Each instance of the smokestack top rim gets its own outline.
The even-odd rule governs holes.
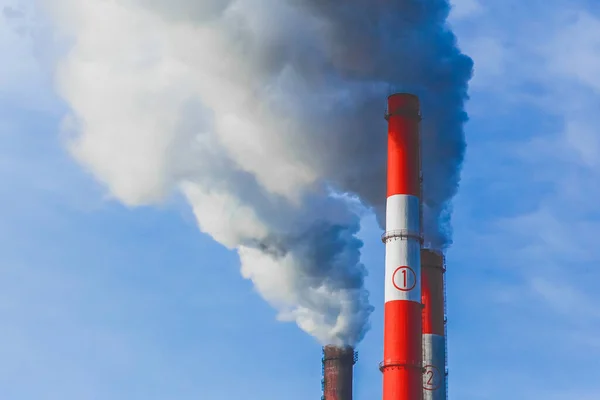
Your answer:
[[[419,101],[419,97],[416,94],[408,92],[394,92],[396,93],[389,94],[386,99],[390,99],[392,97],[399,96],[409,98],[413,98],[411,99]]]
[[[425,248],[421,248],[421,266],[425,268],[433,268],[440,269],[444,272],[446,270],[445,265],[445,257],[441,251],[433,249]]]
[[[421,107],[419,97],[410,93],[399,92],[389,95],[387,98],[387,105],[385,115],[386,120],[393,116],[402,116],[419,121],[421,120],[420,109]]]
[[[426,247],[422,247],[424,248],[421,248],[421,254],[425,254],[426,253],[431,254],[437,257],[444,258],[445,258],[444,253],[443,251],[438,249]]]
[[[410,106],[414,107],[419,110],[420,106],[420,98],[415,94],[407,92],[397,92],[391,94],[387,96],[387,102],[390,106],[390,102],[397,103],[393,100],[398,100],[397,102],[399,103],[404,106]]]

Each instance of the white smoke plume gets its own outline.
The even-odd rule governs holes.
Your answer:
[[[454,36],[444,24],[450,7],[445,0],[353,1],[303,0],[47,0],[47,8],[62,38],[68,38],[70,47],[57,68],[57,88],[72,110],[64,125],[73,133],[68,145],[73,155],[123,203],[133,206],[159,202],[179,190],[191,204],[201,230],[240,254],[243,276],[253,281],[259,294],[279,310],[281,319],[292,320],[322,343],[355,345],[364,337],[372,309],[363,283],[366,270],[360,262],[361,241],[356,238],[362,206],[375,209],[381,222],[385,198],[386,128],[383,116],[386,96],[390,88],[415,92],[421,97],[424,117],[423,134],[427,239],[437,248],[449,244],[447,203],[456,192],[465,145],[461,126],[466,120],[463,105],[473,63],[456,48]]]

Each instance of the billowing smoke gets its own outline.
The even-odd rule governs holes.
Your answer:
[[[366,333],[371,308],[364,285],[365,268],[360,262],[361,241],[356,238],[362,211],[373,207],[381,222],[385,199],[386,124],[383,118],[386,96],[390,90],[413,91],[421,97],[424,118],[423,139],[427,239],[437,248],[450,243],[448,202],[456,192],[465,145],[462,129],[466,116],[462,108],[473,63],[457,49],[454,36],[444,24],[450,7],[445,0],[117,0],[46,0],[53,19],[70,46],[57,69],[58,90],[73,111],[65,121],[71,153],[123,203],[133,206],[159,202],[178,191],[190,202],[201,230],[240,254],[243,276],[253,281],[260,295],[279,310],[281,319],[292,320],[323,343],[356,345]]]

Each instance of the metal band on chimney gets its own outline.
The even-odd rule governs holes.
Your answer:
[[[391,117],[396,116],[400,116],[418,121],[422,121],[422,117],[418,111],[413,111],[409,110],[399,109],[400,110],[395,110],[391,112],[387,111],[384,115],[384,117],[387,121]]]
[[[399,229],[395,230],[388,231],[383,233],[381,239],[383,243],[387,243],[389,240],[393,239],[406,240],[411,239],[419,241],[422,244],[424,240],[420,232],[405,230],[407,229]]]
[[[406,362],[399,361],[395,362],[381,362],[379,365],[379,370],[382,372],[387,369],[394,368],[406,368],[419,369],[423,373],[425,372],[425,368],[419,363],[413,361],[411,362]]]

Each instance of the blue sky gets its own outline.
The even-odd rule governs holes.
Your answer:
[[[59,127],[66,108],[54,93],[41,31],[31,40],[32,17],[25,6],[25,17],[4,11],[0,25],[0,180],[0,399],[34,399],[146,399],[316,399],[320,397],[320,346],[294,324],[277,322],[275,313],[240,275],[237,256],[198,231],[192,212],[180,198],[158,207],[128,208],[106,198],[105,189],[76,164],[65,151]],[[451,20],[462,49],[474,59],[476,65],[468,109],[471,119],[467,127],[468,150],[460,192],[454,203],[454,244],[448,254],[448,281],[450,397],[459,400],[534,399],[599,399],[600,376],[594,368],[600,354],[600,314],[595,286],[598,279],[600,216],[595,200],[600,193],[600,115],[600,6],[592,1],[456,0]],[[372,328],[359,348],[360,358],[356,368],[356,399],[373,399],[381,395],[381,377],[377,367],[382,355],[383,253],[379,230],[371,217],[363,221],[363,261],[371,273],[366,282],[376,309],[371,318]],[[16,1],[0,0],[0,8],[18,9]]]

